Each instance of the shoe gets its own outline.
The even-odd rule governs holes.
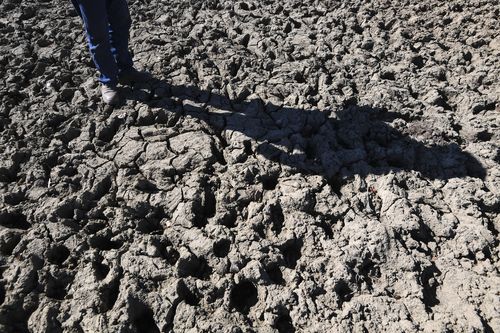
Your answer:
[[[120,100],[120,98],[118,90],[116,86],[112,86],[103,84],[101,86],[101,91],[102,99],[105,104],[111,105],[115,105],[119,104]]]
[[[118,76],[118,80],[121,84],[125,85],[129,85],[133,83],[140,83],[148,81],[151,77],[149,73],[140,71],[134,68],[129,68],[131,69],[124,70],[120,72]]]

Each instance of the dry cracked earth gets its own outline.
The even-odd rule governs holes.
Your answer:
[[[243,1],[216,0],[204,1],[130,1],[133,24],[131,43],[137,65],[154,75],[148,83],[121,88],[127,100],[117,109],[103,107],[80,21],[67,0],[1,0],[0,5],[0,332],[500,332],[499,258],[500,202],[500,7],[497,0]]]

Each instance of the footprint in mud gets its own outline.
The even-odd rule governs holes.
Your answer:
[[[162,227],[159,219],[151,218],[141,218],[143,219],[139,219],[136,226],[136,230],[142,233],[147,234],[160,234],[164,231]]]
[[[109,311],[113,308],[117,300],[119,295],[120,284],[120,280],[121,279],[117,278],[112,281],[100,292],[99,296],[101,299],[103,303],[103,310],[104,312]]]
[[[282,208],[280,204],[276,203],[277,204],[273,204],[270,208],[270,217],[272,224],[271,229],[275,235],[279,235],[281,232],[283,227],[284,221],[284,217]]]
[[[268,275],[271,282],[272,283],[278,285],[285,285],[285,281],[283,277],[283,274],[278,264],[276,263],[272,263],[274,264],[271,264],[265,269],[267,274]]]
[[[69,249],[66,246],[62,245],[56,245],[52,247],[47,251],[47,259],[49,262],[58,266],[61,266],[68,257],[69,257],[70,253]]]
[[[209,219],[215,216],[216,212],[216,200],[214,190],[208,185],[204,187],[203,196],[200,200],[195,201],[194,205],[194,209],[195,215],[193,223],[195,227],[200,228],[205,227],[208,223]]]
[[[188,304],[192,306],[198,306],[200,302],[201,298],[198,294],[197,292],[193,291],[187,286],[185,282],[181,280],[178,285],[177,288],[177,292],[180,298],[186,302]]]
[[[24,201],[26,200],[26,199],[23,193],[19,192],[10,192],[12,193],[5,194],[4,197],[4,202],[8,205],[14,206],[18,205]]]
[[[11,255],[14,249],[21,240],[21,234],[18,230],[14,229],[5,229],[1,230],[0,228],[0,253],[7,256]]]
[[[281,251],[283,255],[285,261],[285,265],[287,268],[294,269],[296,268],[297,262],[300,258],[302,254],[301,255],[301,250],[303,245],[303,241],[299,239],[288,240],[281,248]]]
[[[0,226],[2,226],[8,228],[26,230],[30,228],[31,224],[27,222],[27,219],[25,215],[19,212],[13,212],[3,211],[5,212],[0,212]]]
[[[131,322],[137,332],[142,332],[159,333],[160,331],[154,318],[154,314],[152,309],[142,301],[138,299],[132,298],[129,304],[131,317]]]
[[[262,175],[260,178],[260,180],[262,184],[262,188],[265,190],[271,191],[275,189],[278,183],[278,176],[274,175]]]
[[[59,272],[55,275],[48,273],[45,277],[45,293],[47,297],[57,300],[63,300],[66,296],[67,292],[67,288],[70,284],[72,280],[72,277],[64,272]]]
[[[274,326],[278,331],[280,333],[292,333],[296,332],[296,331],[291,318],[289,314],[288,310],[284,310],[284,314],[283,312],[276,320],[274,324]]]
[[[212,269],[205,258],[195,256],[195,255],[184,250],[179,257],[176,263],[176,267],[179,277],[192,277],[200,279],[207,279],[212,273]]]
[[[115,241],[110,239],[110,237],[106,236],[105,236],[98,235],[94,236],[89,239],[89,243],[92,248],[95,248],[104,251],[106,251],[114,249],[118,249],[123,245],[123,241]]]
[[[226,239],[222,239],[214,243],[213,247],[213,251],[215,256],[220,258],[224,258],[227,257],[231,247],[231,241]]]
[[[336,283],[334,290],[338,297],[338,307],[341,308],[343,303],[350,301],[353,295],[353,292],[349,285],[346,281],[342,280],[341,280]]]
[[[231,291],[230,296],[230,307],[243,314],[248,314],[251,308],[257,303],[258,299],[258,293],[257,289],[253,283],[249,281],[242,281],[234,286]]]

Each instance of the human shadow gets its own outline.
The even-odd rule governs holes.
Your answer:
[[[272,162],[276,162],[293,173],[321,175],[331,182],[340,177],[351,177],[355,175],[382,174],[404,170],[418,172],[427,179],[445,179],[468,176],[483,179],[486,175],[486,170],[476,158],[463,150],[455,143],[446,143],[438,145],[427,145],[412,138],[389,124],[403,118],[398,113],[365,105],[359,105],[352,99],[347,101],[337,110],[302,109],[278,105],[257,98],[249,99],[250,93],[244,91],[232,99],[222,94],[203,90],[195,86],[181,86],[171,85],[166,81],[152,78],[148,83],[139,87],[126,89],[125,95],[128,100],[135,100],[154,108],[162,108],[167,112],[172,112],[174,104],[182,110],[180,117],[187,116],[194,117],[206,123],[219,137],[226,148],[234,150],[233,162],[242,162],[250,155],[257,154]],[[277,175],[263,175],[265,181],[271,182],[276,181]],[[161,118],[154,121],[161,124]],[[230,143],[225,142],[229,135]]]

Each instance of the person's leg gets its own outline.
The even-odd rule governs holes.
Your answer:
[[[129,32],[131,25],[131,20],[128,5],[126,0],[108,0],[108,6],[109,30],[111,45],[111,49],[116,61],[119,71],[130,70],[133,68],[133,60],[128,48],[129,38]]]
[[[77,10],[82,18],[86,30],[89,47],[95,65],[100,73],[100,79],[101,83],[114,87],[117,83],[118,68],[114,57],[111,51],[111,45],[109,31],[108,10],[107,5],[108,1],[104,0],[72,0],[73,4],[78,8]]]

